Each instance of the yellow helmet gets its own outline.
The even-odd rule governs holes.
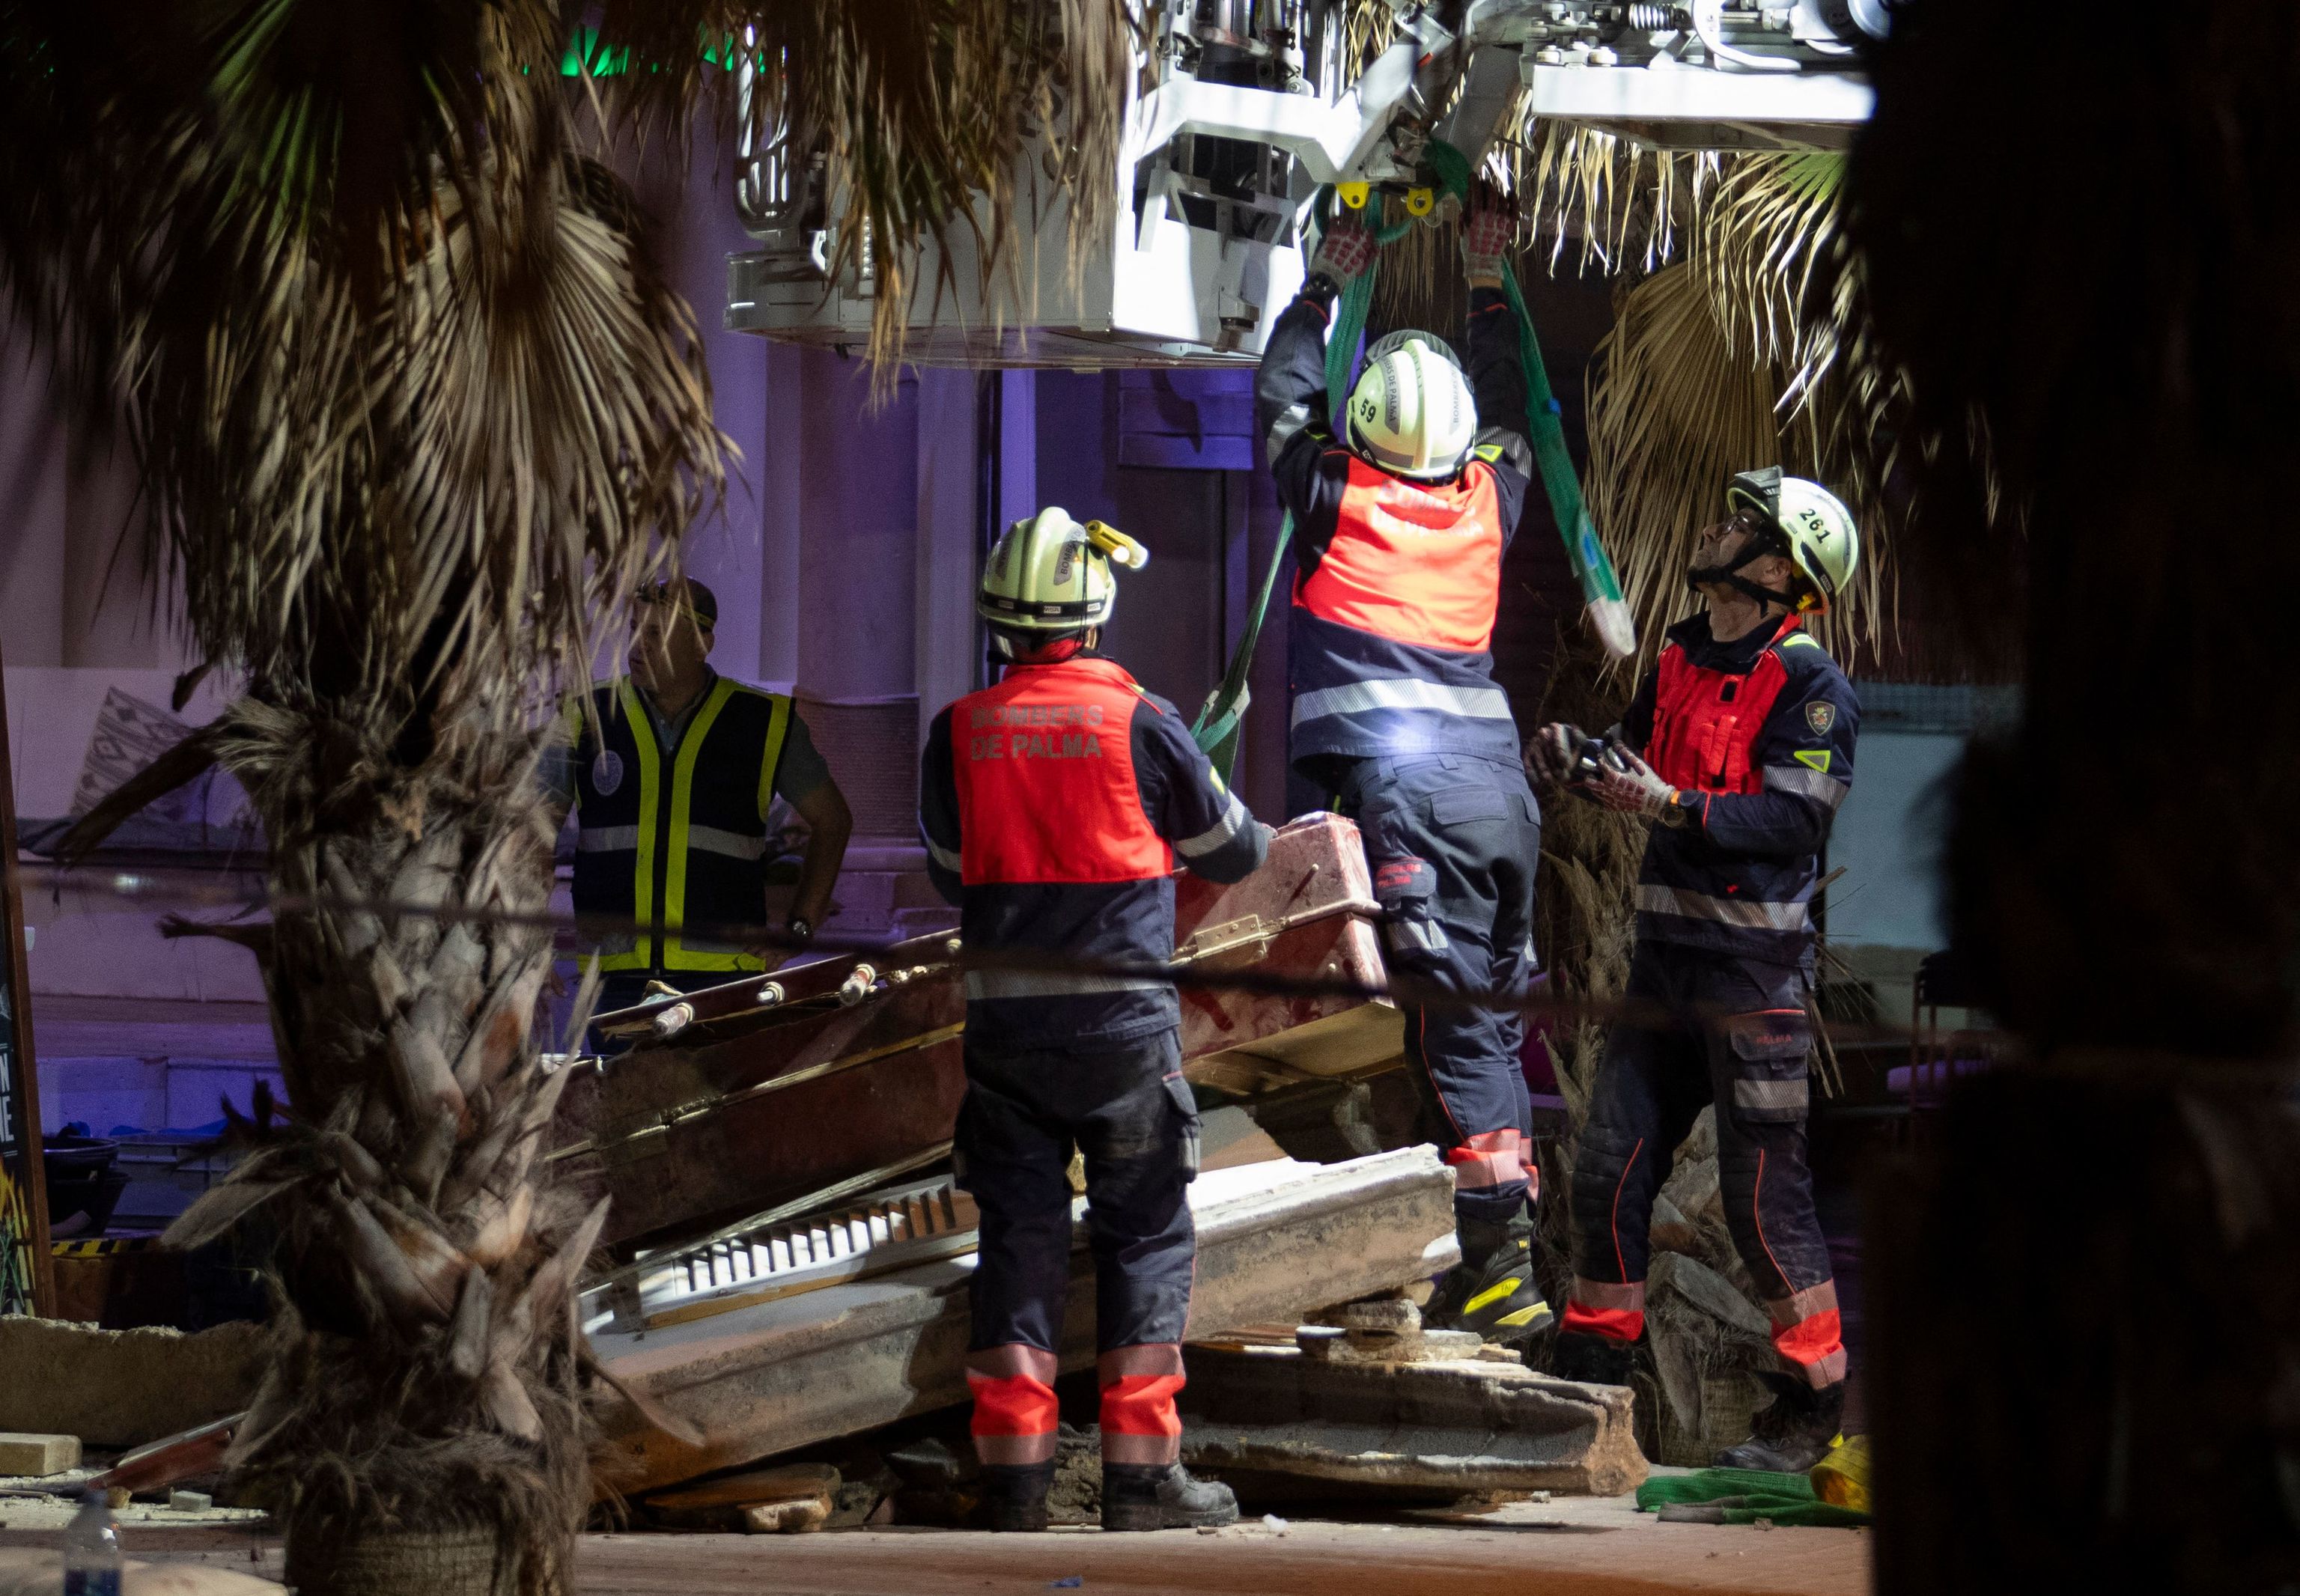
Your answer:
[[[1359,454],[1383,470],[1412,479],[1434,480],[1448,478],[1460,469],[1474,441],[1479,424],[1474,400],[1456,359],[1444,341],[1423,330],[1402,329],[1379,339],[1367,351],[1363,367],[1347,403],[1347,441]]]
[[[1860,539],[1854,516],[1841,500],[1819,484],[1771,469],[1735,475],[1727,489],[1728,507],[1754,511],[1781,536],[1787,556],[1810,583],[1814,593],[1801,608],[1818,612],[1828,611],[1853,578],[1860,557]]]
[[[1139,570],[1147,561],[1147,551],[1138,542],[1100,521],[1077,522],[1061,507],[1047,507],[1035,516],[1012,523],[993,548],[979,586],[976,610],[985,619],[1008,628],[1054,633],[1085,629],[1106,623],[1114,603],[1113,564]]]

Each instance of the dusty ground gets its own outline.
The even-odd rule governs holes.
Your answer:
[[[1023,1537],[902,1529],[788,1537],[625,1534],[586,1536],[579,1589],[587,1596],[750,1596],[766,1589],[788,1596],[998,1596],[1046,1592],[1077,1575],[1084,1596],[1476,1596],[1537,1591],[1543,1596],[1656,1596],[1667,1591],[1788,1596],[1859,1596],[1869,1589],[1869,1536],[1858,1531],[1662,1525],[1621,1500],[1560,1499],[1549,1504],[1518,1503],[1483,1516],[1401,1515],[1380,1523],[1293,1519],[1281,1535],[1257,1520],[1212,1534],[1107,1535],[1086,1528]],[[278,1541],[241,1529],[128,1528],[124,1534],[133,1557],[205,1560],[279,1577]],[[54,1543],[54,1531],[0,1530],[0,1545]]]

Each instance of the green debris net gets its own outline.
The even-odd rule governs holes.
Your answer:
[[[1821,1500],[1807,1475],[1729,1468],[1706,1468],[1682,1475],[1649,1477],[1636,1492],[1639,1511],[1656,1511],[1668,1504],[1710,1503],[1722,1506],[1727,1524],[1747,1525],[1762,1519],[1784,1526],[1853,1527],[1871,1524],[1871,1514]]]
[[[1286,562],[1295,528],[1290,511],[1285,515],[1265,580],[1240,643],[1222,679],[1203,707],[1192,728],[1193,737],[1226,785],[1231,779],[1241,744],[1244,716],[1252,701],[1248,679],[1260,634]],[[1325,353],[1330,416],[1343,413],[1357,348],[1368,316],[1379,267],[1379,258],[1345,290],[1337,305]]]

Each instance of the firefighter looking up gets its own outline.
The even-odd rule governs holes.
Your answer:
[[[1556,1372],[1568,1377],[1625,1385],[1642,1324],[1650,1212],[1672,1155],[1703,1107],[1713,1103],[1722,1197],[1732,1241],[1768,1303],[1780,1371],[1764,1376],[1777,1394],[1746,1441],[1718,1455],[1719,1466],[1804,1472],[1828,1450],[1842,1417],[1846,1364],[1829,1256],[1817,1219],[1806,1151],[1808,1010],[1814,938],[1808,910],[1831,819],[1849,790],[1860,708],[1844,672],[1803,627],[1842,593],[1858,561],[1858,534],[1847,508],[1820,486],[1770,470],[1735,476],[1727,491],[1728,517],[1705,529],[1688,578],[1706,608],[1670,629],[1658,664],[1601,749],[1570,726],[1544,726],[1532,751],[1542,775],[1610,808],[1654,819],[1636,889],[1636,943],[1624,1001],[1667,1018],[1614,1026],[1598,1072],[1579,1147],[1571,1193],[1576,1273],[1556,1353]]]
[[[1257,411],[1281,501],[1295,518],[1297,570],[1291,610],[1292,763],[1360,826],[1385,927],[1390,969],[1448,990],[1516,989],[1529,979],[1540,814],[1523,770],[1512,709],[1490,675],[1501,566],[1532,477],[1517,327],[1500,284],[1514,218],[1491,193],[1480,193],[1463,227],[1470,293],[1468,379],[1444,342],[1423,331],[1396,331],[1369,348],[1338,437],[1326,411],[1325,341],[1332,301],[1370,262],[1374,243],[1363,225],[1345,213],[1322,237],[1304,290],[1274,326],[1256,380]],[[1531,1268],[1535,1170],[1525,1161],[1531,1110],[1519,1058],[1523,1028],[1518,1013],[1430,1006],[1406,1010],[1406,1044],[1455,1178],[1461,1263],[1441,1280],[1424,1318],[1507,1343],[1529,1341],[1554,1323]]]
[[[579,825],[572,894],[577,913],[662,925],[662,933],[610,931],[590,952],[604,974],[597,1009],[606,1011],[643,1002],[650,981],[688,992],[769,968],[787,955],[787,948],[742,945],[682,927],[764,924],[769,809],[779,794],[812,828],[785,929],[803,944],[827,912],[853,824],[846,801],[789,698],[730,681],[709,667],[718,606],[709,587],[689,578],[643,591],[625,679],[595,686],[589,717],[572,710],[564,722],[567,743],[545,759],[544,779],[562,804],[572,801]]]
[[[979,1262],[971,1286],[972,1425],[994,1529],[1044,1530],[1056,1449],[1056,1375],[1071,1235],[1069,1160],[1082,1151],[1096,1275],[1104,1528],[1138,1530],[1233,1523],[1237,1506],[1227,1486],[1191,1480],[1179,1464],[1181,1351],[1194,1273],[1195,1234],[1186,1193],[1196,1167],[1197,1115],[1180,1067],[1178,998],[1171,982],[1146,977],[1018,968],[969,972],[964,1048],[968,1085],[954,1140],[960,1179],[980,1209]],[[1141,566],[1147,553],[1125,535],[1051,507],[1007,528],[989,557],[977,602],[1004,668],[998,685],[961,698],[935,718],[922,758],[921,824],[934,882],[961,909],[966,950],[1140,966],[1171,960],[1178,864],[1221,883],[1243,879],[1263,862],[1271,835],[1220,782],[1176,711],[1094,651],[1115,596],[1111,565]]]

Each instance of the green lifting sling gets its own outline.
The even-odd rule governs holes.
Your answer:
[[[1564,440],[1559,406],[1550,386],[1539,345],[1513,269],[1504,272],[1504,289],[1517,320],[1529,400],[1529,423],[1538,470],[1595,633],[1611,653],[1623,659],[1636,653],[1635,633],[1614,567],[1594,530]],[[1289,511],[1284,519],[1268,575],[1222,680],[1208,697],[1193,727],[1193,736],[1225,783],[1230,780],[1240,746],[1244,716],[1252,701],[1248,680],[1258,640],[1293,541],[1294,523]],[[1325,352],[1329,416],[1341,414],[1379,268],[1379,255],[1347,287],[1338,302]],[[1468,162],[1454,147],[1434,140],[1424,153],[1449,191],[1465,200],[1469,183]],[[1391,244],[1414,224],[1410,220],[1376,233],[1378,245]],[[1321,208],[1330,201],[1329,189],[1317,202]]]

